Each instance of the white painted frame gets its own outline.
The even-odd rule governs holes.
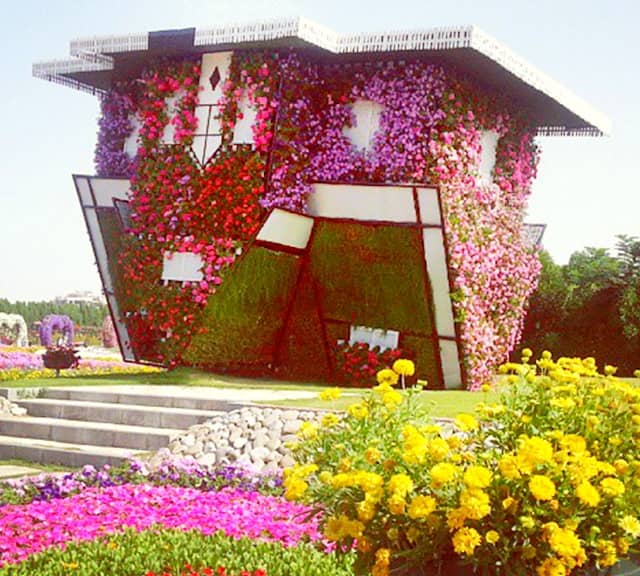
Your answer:
[[[113,282],[108,264],[107,253],[97,215],[97,209],[104,208],[116,209],[113,202],[116,199],[128,201],[129,187],[129,179],[115,179],[75,175],[73,178],[87,227],[107,301],[118,339],[120,350],[124,360],[131,362],[136,362],[127,328],[125,324],[121,319],[120,309],[113,290]]]

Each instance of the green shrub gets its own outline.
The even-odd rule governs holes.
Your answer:
[[[349,576],[353,574],[351,567],[354,558],[350,555],[340,557],[316,550],[309,544],[302,544],[288,548],[276,543],[258,542],[245,538],[237,540],[221,533],[206,536],[196,531],[187,531],[157,529],[138,533],[131,530],[94,541],[68,544],[66,549],[54,548],[33,556],[18,564],[6,566],[0,570],[0,576],[59,576],[72,574],[76,576],[142,576],[151,571],[160,573],[167,569],[178,575],[187,563],[195,568],[225,566],[227,572],[234,574],[244,570],[253,571],[259,568],[264,569],[268,576]]]

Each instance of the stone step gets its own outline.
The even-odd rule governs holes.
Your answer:
[[[16,399],[17,404],[25,408],[30,416],[120,424],[157,428],[186,429],[193,425],[204,422],[213,417],[222,414],[223,411],[186,409],[182,408],[171,408],[160,406],[143,406],[128,404],[68,400],[45,399]]]
[[[88,464],[98,467],[105,464],[116,465],[122,463],[128,459],[143,452],[127,448],[98,446],[58,442],[50,440],[27,438],[20,438],[12,436],[0,436],[0,460],[6,460],[17,459],[28,462],[36,462],[40,464],[55,464],[78,468]]]
[[[171,408],[178,408],[194,410],[230,410],[241,407],[241,405],[217,399],[203,397],[194,391],[192,396],[186,393],[178,395],[165,393],[160,385],[156,389],[144,393],[128,391],[124,388],[116,392],[112,390],[101,390],[99,386],[91,389],[63,388],[42,388],[37,398],[46,399],[71,400],[91,402],[113,403],[133,405],[152,406],[161,406]]]
[[[143,450],[156,450],[168,445],[171,437],[181,433],[182,429],[166,428],[159,428],[99,422],[88,422],[55,418],[27,416],[16,417],[0,415],[0,434],[6,436],[26,437],[68,443],[101,446],[113,446]]]

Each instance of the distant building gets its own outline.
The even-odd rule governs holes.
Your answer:
[[[106,305],[106,299],[104,295],[88,291],[80,291],[78,292],[73,292],[63,296],[55,298],[54,302],[61,304],[65,303],[76,304],[85,304]]]

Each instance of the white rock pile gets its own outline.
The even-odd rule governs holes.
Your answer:
[[[13,403],[6,398],[0,396],[0,415],[23,416],[27,414],[27,410]]]
[[[213,418],[205,423],[193,426],[184,433],[172,439],[168,448],[169,452],[175,456],[192,457],[205,466],[233,465],[250,468],[267,473],[274,473],[292,465],[294,461],[286,444],[298,440],[296,433],[305,421],[319,420],[325,412],[319,411],[255,407],[252,406],[229,412]],[[157,454],[157,459],[161,459],[167,454],[165,449]]]

